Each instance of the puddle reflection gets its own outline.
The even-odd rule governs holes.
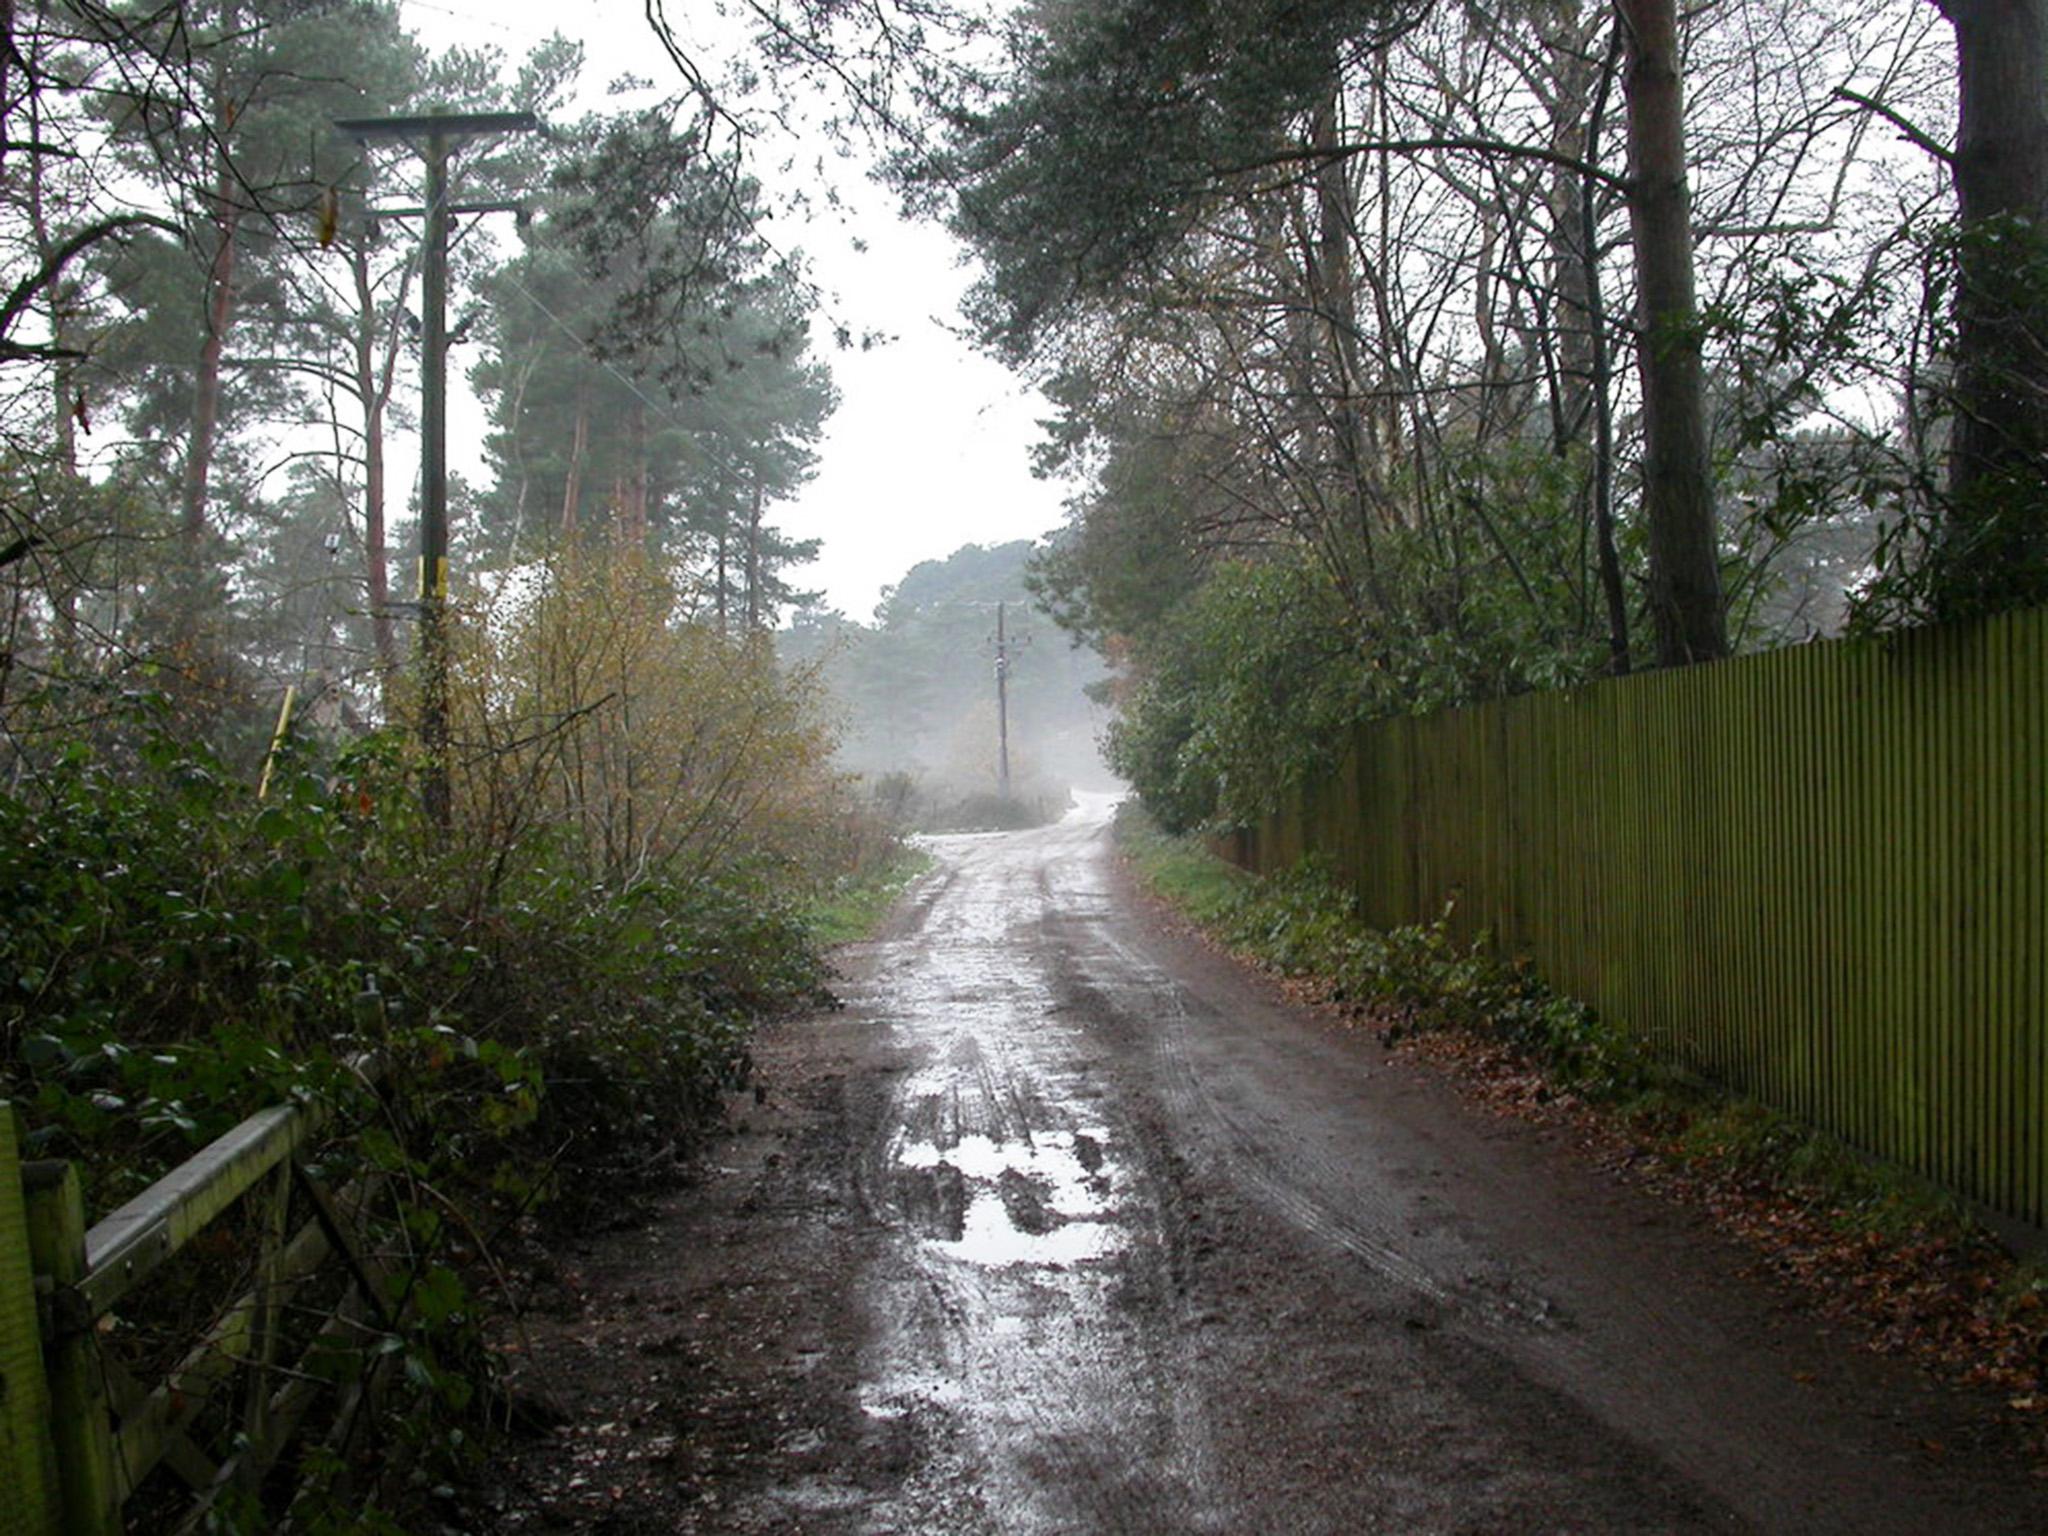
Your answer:
[[[951,1172],[964,1181],[966,1200],[957,1236],[927,1236],[926,1241],[936,1251],[966,1262],[996,1269],[1020,1265],[1059,1268],[1104,1258],[1124,1246],[1113,1202],[1115,1176],[1103,1150],[1104,1132],[1091,1129],[1038,1135],[1027,1141],[1001,1141],[983,1134],[966,1134],[945,1146],[900,1135],[892,1152],[895,1165],[913,1173]]]

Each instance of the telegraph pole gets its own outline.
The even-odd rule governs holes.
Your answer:
[[[422,491],[418,601],[421,690],[419,731],[427,762],[422,796],[430,821],[445,828],[450,817],[448,636],[447,632],[448,552],[446,436],[446,310],[449,231],[448,162],[452,144],[477,137],[539,130],[538,119],[530,112],[447,114],[336,121],[336,129],[360,142],[397,138],[421,153],[426,169],[422,343]]]
[[[999,794],[1007,801],[1011,792],[1011,771],[1008,738],[1007,683],[1012,651],[1026,648],[1031,643],[1029,634],[1022,636],[1013,644],[1008,636],[1006,626],[1006,603],[999,602],[997,610],[997,629],[994,637],[998,727],[998,770]]]
[[[1007,721],[1007,682],[1008,660],[1005,630],[1005,604],[999,602],[996,641],[995,677],[997,690],[999,737],[999,757],[998,761],[999,795],[1006,801],[1010,795],[1010,770]]]

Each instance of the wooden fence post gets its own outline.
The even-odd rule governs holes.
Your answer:
[[[50,1404],[42,1357],[27,1218],[23,1194],[15,1109],[0,1099],[0,1536],[52,1536],[59,1528],[56,1474],[49,1434]]]
[[[117,1536],[121,1529],[121,1500],[117,1487],[110,1415],[96,1337],[89,1318],[79,1318],[73,1287],[86,1277],[83,1193],[76,1170],[68,1161],[31,1164],[26,1184],[28,1233],[37,1271],[54,1281],[55,1338],[46,1362],[53,1437],[63,1508],[62,1530],[66,1536]]]

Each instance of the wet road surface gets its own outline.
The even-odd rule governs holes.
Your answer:
[[[600,1273],[577,1344],[596,1362],[645,1335],[649,1309],[686,1321],[665,1335],[689,1368],[647,1382],[640,1420],[664,1448],[609,1492],[608,1529],[948,1533],[1755,1531],[1984,1532],[2048,1529],[2042,1485],[2006,1458],[1980,1410],[1825,1335],[1713,1234],[1525,1126],[1494,1122],[1364,1033],[1303,1013],[1145,908],[1115,864],[1100,799],[1039,832],[933,839],[939,861],[884,937],[849,956],[844,1013],[789,1025],[763,1040],[763,1070],[778,1102],[730,1149],[719,1177],[592,1261]],[[588,1528],[587,1503],[568,1497],[505,1520],[506,1528]]]

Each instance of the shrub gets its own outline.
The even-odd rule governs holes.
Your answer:
[[[490,1144],[571,1136],[585,1149],[640,1129],[672,1136],[706,1113],[744,1073],[746,1027],[755,1016],[818,996],[824,975],[806,935],[799,885],[758,860],[623,884],[591,881],[538,832],[500,860],[495,850],[445,847],[419,823],[398,744],[376,737],[344,749],[322,771],[307,752],[284,764],[261,803],[204,750],[152,736],[134,770],[116,770],[82,751],[61,753],[18,794],[0,800],[0,1091],[29,1105],[39,1152],[84,1158],[100,1206],[159,1172],[257,1106],[286,1096],[348,1098],[347,1056],[371,1049],[404,1062],[407,1089],[434,1102],[419,1117],[427,1163],[491,1179]],[[480,908],[449,900],[486,853],[507,867],[493,903]]]

